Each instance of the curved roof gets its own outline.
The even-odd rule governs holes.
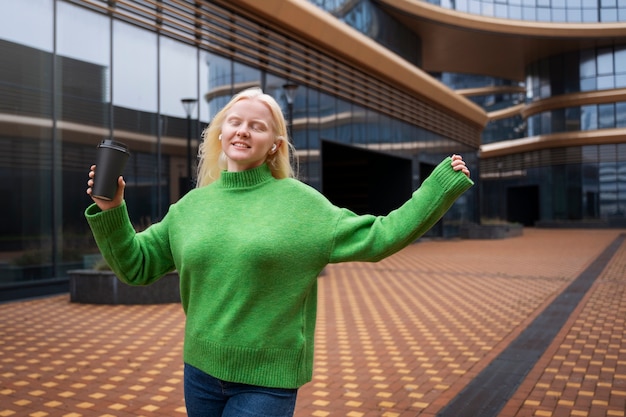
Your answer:
[[[238,4],[257,18],[261,17],[274,27],[281,28],[302,38],[312,45],[336,55],[367,72],[384,80],[413,95],[420,97],[483,128],[487,121],[487,115],[484,110],[466,98],[457,94],[449,88],[420,69],[334,17],[330,14],[305,0],[231,0],[230,4]]]
[[[511,80],[524,81],[524,69],[528,64],[541,58],[570,51],[626,42],[626,26],[625,22],[611,23],[552,23],[493,18],[446,9],[420,0],[375,0],[380,7],[416,33],[422,40],[422,63],[424,71],[435,72],[448,72],[487,75]]]

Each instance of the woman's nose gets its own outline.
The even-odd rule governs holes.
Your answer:
[[[242,124],[237,131],[237,135],[240,136],[246,136],[250,133],[249,132],[247,124]]]

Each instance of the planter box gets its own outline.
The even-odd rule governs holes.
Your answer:
[[[132,286],[124,283],[117,278],[112,271],[100,271],[85,269],[68,271],[70,290],[70,301],[78,303],[99,304],[120,304],[124,305],[176,303],[180,302],[179,277],[177,271],[167,274],[153,284],[146,286]]]
[[[523,226],[518,224],[478,225],[480,224],[467,224],[460,227],[460,237],[466,239],[499,239],[522,236],[523,232]]]

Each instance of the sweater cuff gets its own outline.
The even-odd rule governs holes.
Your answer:
[[[459,195],[471,187],[475,183],[461,171],[454,171],[451,165],[452,157],[447,157],[434,170],[431,175],[443,188],[443,189],[448,191],[455,195]]]
[[[129,223],[129,218],[127,212],[125,200],[121,205],[115,208],[109,210],[103,211],[94,203],[85,209],[85,216],[95,236],[96,235],[103,234],[107,235],[114,231],[124,227]]]

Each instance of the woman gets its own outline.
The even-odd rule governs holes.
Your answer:
[[[277,102],[259,89],[248,89],[236,95],[216,116],[204,134],[198,171],[198,187],[171,206],[163,220],[136,234],[132,226],[123,199],[125,183],[121,176],[118,180],[118,191],[112,202],[96,199],[85,213],[102,254],[121,280],[134,285],[150,284],[171,270],[177,270],[180,276],[181,301],[186,317],[184,352],[185,373],[184,380],[186,406],[190,417],[238,416],[293,416],[298,388],[312,379],[317,276],[327,264],[352,261],[378,261],[402,249],[427,231],[472,183],[463,159],[458,154],[445,159],[404,205],[385,216],[359,215],[333,205],[319,192],[293,178],[284,117]],[[96,166],[91,166],[87,192],[90,196]]]

